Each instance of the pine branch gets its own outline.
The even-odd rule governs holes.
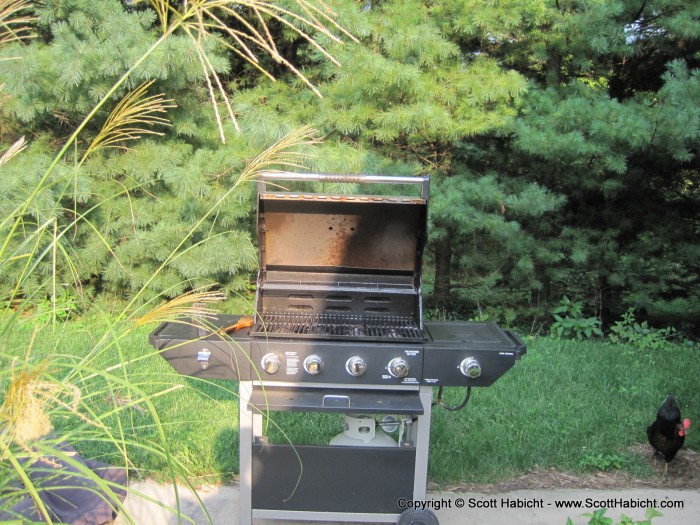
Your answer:
[[[150,0],[157,14],[164,32],[173,27],[181,27],[193,43],[202,69],[217,123],[221,140],[225,142],[223,124],[216,99],[222,99],[230,119],[238,131],[237,122],[227,93],[203,46],[205,40],[212,39],[234,52],[268,77],[274,81],[272,74],[260,65],[256,50],[267,55],[290,71],[305,83],[318,97],[322,96],[312,81],[280,54],[274,41],[267,20],[272,20],[281,23],[307,42],[334,64],[339,65],[338,61],[311,35],[310,31],[323,35],[333,42],[342,43],[342,39],[334,34],[334,31],[356,42],[353,36],[332,19],[334,13],[320,0],[316,6],[308,0],[295,0],[297,13],[291,8],[287,9],[276,3],[257,0],[244,0],[236,2],[225,0],[190,0],[182,2],[172,2],[165,0]],[[233,19],[239,28],[225,22],[226,17]],[[246,16],[242,14],[247,8],[254,16]]]
[[[146,281],[124,309],[119,317],[122,319],[127,317],[127,313],[140,297],[145,294],[151,284],[167,267],[197,245],[184,248],[184,246],[201,226],[211,216],[217,213],[221,206],[232,193],[243,183],[253,178],[261,171],[269,166],[299,166],[300,161],[309,156],[299,152],[297,148],[317,143],[316,130],[309,126],[305,126],[290,133],[266,149],[252,161],[248,163],[241,174],[234,183],[199,219],[188,231],[156,270],[152,272]]]

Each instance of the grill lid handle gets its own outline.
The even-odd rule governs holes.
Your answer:
[[[259,193],[265,193],[266,182],[277,181],[293,181],[316,182],[347,183],[354,183],[358,184],[369,183],[404,185],[421,185],[421,198],[427,201],[429,194],[429,176],[423,176],[416,177],[402,176],[369,175],[357,174],[328,174],[306,173],[297,173],[281,171],[265,171],[258,174],[259,188]]]

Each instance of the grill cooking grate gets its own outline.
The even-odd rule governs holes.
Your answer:
[[[395,340],[399,339],[421,341],[425,339],[423,332],[412,318],[403,316],[381,316],[377,315],[369,316],[333,314],[306,314],[283,312],[265,312],[252,328],[251,335],[259,335],[277,337],[295,337],[349,339]]]

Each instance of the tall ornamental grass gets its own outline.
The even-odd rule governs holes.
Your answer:
[[[104,498],[131,523],[118,497],[118,487],[102,479],[63,450],[62,443],[77,445],[90,441],[110,450],[109,458],[120,457],[119,465],[133,473],[138,467],[131,458],[146,454],[164,462],[173,482],[187,482],[188,469],[171,454],[165,426],[153,401],[186,386],[164,378],[134,373],[144,356],[126,358],[122,346],[125,336],[140,326],[161,322],[179,315],[202,314],[201,302],[208,306],[220,297],[214,288],[193,290],[181,298],[162,304],[143,298],[154,278],[186,252],[212,239],[201,226],[239,186],[252,181],[261,170],[302,168],[311,145],[315,144],[315,130],[306,128],[295,130],[251,159],[220,200],[208,208],[137,294],[116,314],[101,315],[104,328],[93,335],[89,351],[77,356],[33,351],[38,339],[61,337],[60,320],[65,312],[56,270],[61,265],[74,266],[66,242],[78,222],[93,228],[116,259],[114,249],[89,218],[94,208],[80,214],[73,210],[74,222],[62,225],[55,217],[65,211],[43,198],[48,190],[63,196],[70,189],[57,187],[53,173],[71,157],[73,166],[106,149],[124,149],[144,135],[157,136],[168,131],[167,111],[177,103],[165,94],[151,92],[152,82],[146,82],[116,101],[113,97],[147,58],[176,32],[189,36],[201,67],[222,143],[226,140],[223,123],[226,118],[237,124],[227,91],[207,54],[205,42],[215,40],[268,76],[259,59],[265,55],[284,65],[315,91],[308,79],[280,55],[267,27],[269,23],[281,24],[304,38],[333,62],[316,37],[336,42],[351,37],[334,22],[332,13],[322,1],[297,0],[288,2],[198,0],[180,1],[151,0],[147,2],[157,15],[158,34],[151,47],[127,69],[61,145],[46,170],[36,176],[33,187],[22,188],[26,196],[10,214],[0,218],[0,272],[12,270],[15,279],[13,288],[0,291],[0,510],[9,509],[20,500],[30,498],[44,522],[53,522],[31,474],[58,475],[58,461],[71,466],[75,487],[91,481]],[[0,46],[24,45],[32,35],[32,3],[25,0],[0,0]],[[5,165],[22,162],[22,152],[28,141],[20,136],[0,153],[0,176]],[[87,136],[87,124],[111,107],[111,111],[96,136]],[[27,339],[16,334],[31,329],[30,343],[16,343]],[[136,407],[141,414],[137,425],[131,413]],[[139,435],[146,424],[151,438]],[[195,234],[202,240],[188,243]],[[44,274],[47,261],[52,271]]]

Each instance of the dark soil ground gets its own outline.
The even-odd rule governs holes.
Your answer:
[[[653,449],[646,444],[634,445],[630,450],[647,461],[655,473],[652,478],[640,479],[623,472],[600,472],[588,474],[574,474],[551,469],[536,468],[517,478],[492,484],[461,484],[444,487],[438,490],[456,492],[500,493],[526,489],[616,489],[641,488],[700,488],[700,454],[692,450],[682,449],[668,466],[668,476],[664,479],[664,459],[655,455]],[[428,491],[437,489],[429,486]]]

